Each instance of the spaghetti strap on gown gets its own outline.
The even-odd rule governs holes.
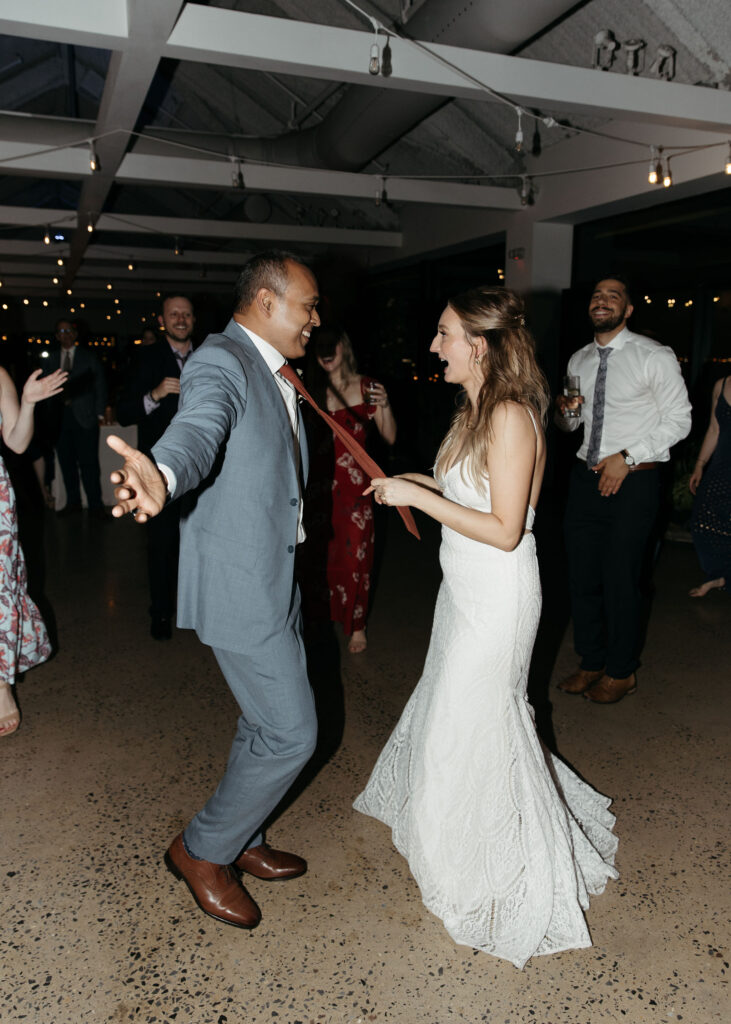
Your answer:
[[[24,555],[18,540],[15,495],[4,461],[0,456],[0,679],[12,683],[17,673],[25,671],[47,659],[51,653],[51,647],[43,620],[36,606],[27,593],[27,573]]]
[[[453,941],[502,957],[521,969],[530,957],[592,945],[584,916],[591,894],[602,893],[609,878],[619,877],[613,865],[617,845],[608,800],[581,780],[541,744],[526,695],[528,671],[541,609],[541,594],[534,535],[527,532],[515,550],[507,552],[470,539],[443,526],[440,556],[443,578],[437,599],[432,634],[423,674],[354,808],[389,825],[395,846],[407,860],[427,908],[441,918]],[[439,483],[445,497],[466,506],[490,512],[489,481],[485,480],[486,494],[480,493],[456,464]],[[525,529],[532,529],[534,513],[529,507]]]

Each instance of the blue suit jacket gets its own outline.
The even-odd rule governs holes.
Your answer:
[[[295,597],[294,567],[300,487],[299,464],[288,413],[277,383],[248,335],[232,319],[222,334],[210,335],[186,363],[181,379],[181,394],[178,412],[151,452],[156,461],[170,467],[176,475],[176,497],[188,492],[182,510],[178,598],[178,626],[195,629],[204,644],[244,653],[275,638],[282,632]],[[305,434],[300,413],[300,437],[303,478],[308,473]]]

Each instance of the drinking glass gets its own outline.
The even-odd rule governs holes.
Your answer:
[[[580,377],[577,375],[565,375],[563,381],[563,395],[570,400],[575,400],[581,396],[580,383]],[[572,401],[564,410],[563,417],[576,418],[581,415],[580,403]]]

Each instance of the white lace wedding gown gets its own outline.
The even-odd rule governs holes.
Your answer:
[[[527,675],[541,608],[540,584],[533,534],[526,535],[515,550],[507,553],[444,528],[440,556],[443,575],[424,672],[354,808],[391,826],[395,846],[408,861],[427,908],[442,919],[453,940],[506,959],[520,969],[531,956],[592,945],[584,917],[589,895],[602,892],[608,878],[618,878],[613,862],[618,841],[611,831],[615,819],[608,809],[610,800],[593,790],[544,748],[535,730],[533,712],[526,698]],[[489,494],[482,496],[454,465],[440,484],[446,497],[465,506],[491,511]],[[534,513],[529,507],[526,528],[532,529]]]

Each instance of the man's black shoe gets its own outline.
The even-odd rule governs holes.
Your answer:
[[[172,635],[172,624],[171,617],[154,614],[151,617],[151,622],[150,633],[153,638],[157,640],[164,640],[171,639]]]

